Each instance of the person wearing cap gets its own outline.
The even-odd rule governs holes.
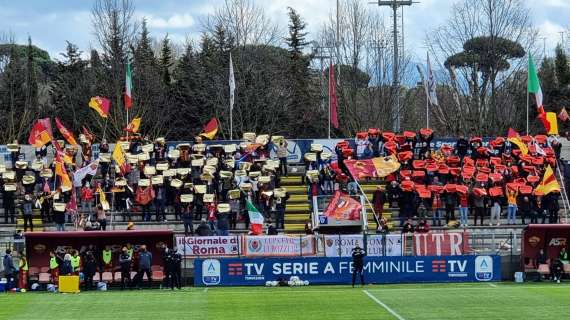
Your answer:
[[[33,216],[33,199],[31,194],[26,194],[24,198],[23,209],[24,231],[27,231],[28,227],[28,223],[30,227],[30,229],[33,233],[33,224],[32,220]]]
[[[352,250],[353,269],[352,272],[352,286],[354,289],[357,274],[360,274],[361,286],[364,286],[364,274],[363,270],[364,266],[364,259],[366,256],[366,251],[359,247],[359,245],[356,245]]]

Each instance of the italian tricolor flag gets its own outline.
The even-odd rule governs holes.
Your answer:
[[[263,233],[263,228],[264,218],[263,216],[257,208],[248,200],[246,200],[246,208],[248,212],[250,221],[250,229],[252,234],[255,235],[259,235]]]
[[[536,67],[533,60],[531,55],[529,53],[528,70],[528,94],[532,93],[534,95],[537,107],[538,118],[542,123],[548,135],[558,135],[558,129],[556,113],[552,112],[545,112],[543,105],[543,95],[540,84]]]
[[[131,62],[127,63],[126,69],[125,90],[124,104],[126,109],[130,109],[132,106],[132,77]]]

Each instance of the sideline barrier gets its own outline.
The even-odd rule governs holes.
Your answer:
[[[194,260],[194,286],[232,286],[265,285],[266,281],[274,281],[287,280],[292,276],[298,276],[302,281],[307,280],[311,284],[351,284],[352,259],[347,258],[306,257],[308,258],[272,258],[254,259],[244,258],[198,259]],[[429,256],[425,257],[365,257],[364,275],[366,283],[379,283],[386,284],[390,283],[425,282],[475,282],[500,281],[501,275],[501,262],[499,256]]]
[[[267,236],[250,236],[246,235],[236,236],[186,237],[177,237],[176,242],[179,253],[186,257],[234,257],[238,256],[253,257],[308,257],[315,256],[338,257],[350,257],[352,249],[357,245],[366,249],[368,256],[457,256],[471,254],[468,232],[431,232],[422,234],[396,234],[380,235],[376,234],[328,235],[289,235]]]

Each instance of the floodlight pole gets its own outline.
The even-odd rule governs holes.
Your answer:
[[[393,11],[393,49],[394,53],[393,60],[393,85],[394,103],[392,108],[393,130],[395,132],[400,132],[400,123],[401,119],[400,112],[400,96],[399,65],[400,57],[398,43],[398,18],[397,13],[399,8],[405,6],[410,6],[416,2],[409,0],[378,0],[377,5],[380,6],[390,6]]]

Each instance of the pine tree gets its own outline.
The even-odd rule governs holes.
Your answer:
[[[555,62],[556,74],[558,81],[559,86],[564,87],[570,85],[570,67],[568,57],[565,52],[562,46],[559,44],[555,50]]]
[[[314,110],[315,101],[310,80],[309,65],[310,61],[309,57],[303,55],[303,50],[307,44],[305,39],[307,34],[305,31],[306,24],[297,12],[293,8],[289,7],[289,35],[286,39],[289,55],[289,87],[290,92],[289,99],[290,103],[288,112],[289,118],[288,123],[293,123],[298,120],[308,125],[300,126],[292,126],[290,134],[297,136],[314,136],[316,132],[314,127],[317,123],[318,114]]]
[[[33,49],[31,37],[28,37],[28,45],[26,51],[26,86],[25,107],[28,111],[32,111],[32,113],[38,113],[39,109],[38,100],[38,84],[36,72],[36,67],[34,61],[34,49]]]
[[[167,86],[170,86],[171,82],[171,76],[170,69],[173,64],[173,59],[172,50],[170,45],[170,41],[167,34],[163,40],[162,43],[161,53],[159,63],[161,71],[163,83]]]

